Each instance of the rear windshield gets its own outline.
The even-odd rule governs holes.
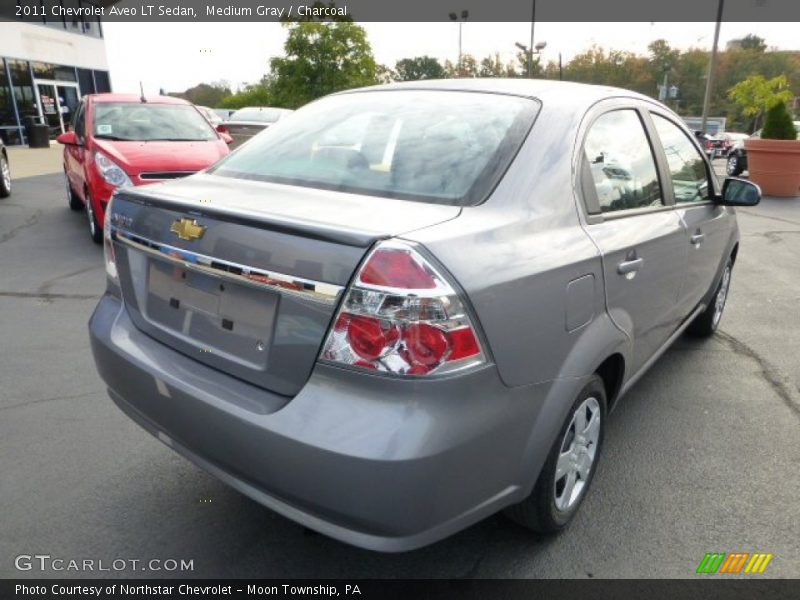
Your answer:
[[[251,121],[272,123],[278,120],[283,116],[291,111],[283,109],[265,108],[244,108],[234,112],[229,119],[232,121]]]
[[[94,104],[93,133],[95,138],[123,141],[205,141],[217,139],[216,132],[194,106],[179,104],[136,103],[114,103],[98,102]]]
[[[534,100],[512,96],[462,92],[406,90],[352,93],[329,97],[313,103],[284,119],[219,163],[212,171],[217,175],[388,197],[458,205],[475,204],[485,199],[516,153],[532,123],[540,105]]]

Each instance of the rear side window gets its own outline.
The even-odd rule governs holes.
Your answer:
[[[288,116],[219,163],[212,171],[218,175],[388,197],[458,205],[475,204],[483,200],[502,175],[524,139],[539,108],[538,102],[530,99],[504,95],[445,91],[400,90],[351,93],[329,97],[313,103]]]
[[[710,200],[710,193],[708,179],[705,162],[700,152],[685,133],[677,126],[663,117],[653,113],[653,121],[666,155],[676,203],[683,203]]]
[[[590,169],[601,212],[610,212],[629,209],[663,206],[661,190],[658,178],[655,160],[641,120],[637,112],[631,109],[622,109],[603,114],[593,123],[584,143],[585,156]]]

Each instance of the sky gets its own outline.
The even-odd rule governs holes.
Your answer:
[[[138,92],[140,80],[147,94],[156,94],[162,88],[169,92],[179,92],[202,82],[227,81],[234,90],[246,83],[258,81],[267,70],[270,57],[282,54],[286,31],[277,23],[130,23],[107,22],[103,24],[113,87],[116,92]],[[692,47],[711,49],[715,23],[546,23],[535,24],[534,43],[547,42],[542,55],[543,61],[557,60],[560,52],[564,61],[596,44],[605,48],[646,54],[649,41],[664,38],[675,48],[686,49]],[[458,62],[458,23],[442,22],[438,23],[360,23],[366,30],[377,62],[391,66],[401,58],[426,55]],[[468,22],[463,25],[462,50],[479,58],[499,53],[503,62],[514,59],[516,54],[515,41],[528,45],[530,38],[530,23],[490,23]],[[726,42],[751,33],[764,38],[769,46],[787,50],[800,50],[798,23],[722,23],[719,47],[724,48]]]

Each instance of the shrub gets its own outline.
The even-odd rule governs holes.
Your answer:
[[[793,123],[792,118],[784,102],[778,102],[771,107],[767,112],[764,126],[761,135],[762,139],[787,140],[793,140],[797,139],[797,131]]]

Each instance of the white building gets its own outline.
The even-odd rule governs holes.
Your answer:
[[[47,10],[42,14],[17,17],[15,0],[0,0],[3,5],[0,9],[0,136],[5,143],[11,145],[25,142],[25,119],[31,117],[49,125],[52,136],[65,131],[82,95],[112,91],[102,28],[101,19],[88,17],[66,18],[55,16]],[[66,8],[108,5],[108,0],[55,0],[54,4]],[[44,7],[54,3],[47,1]]]

